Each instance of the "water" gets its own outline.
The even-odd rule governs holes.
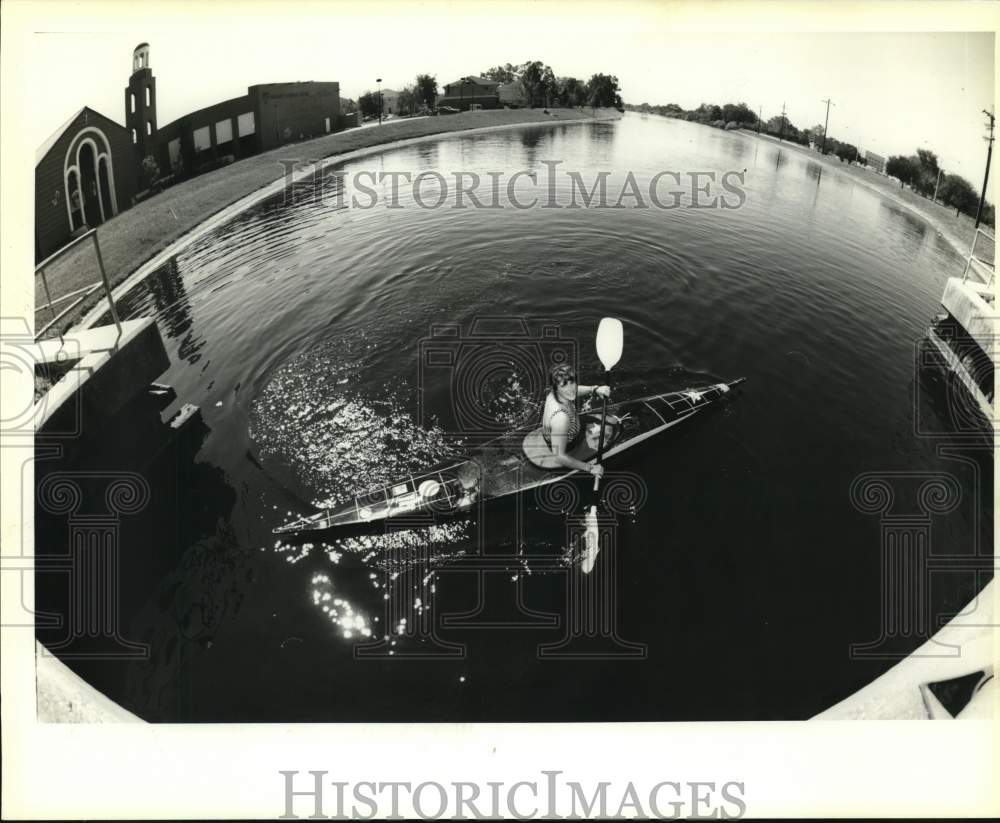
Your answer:
[[[622,209],[421,209],[404,188],[398,209],[386,208],[387,184],[375,209],[343,208],[334,197],[264,202],[191,245],[122,302],[124,314],[157,316],[173,363],[161,380],[178,391],[163,419],[188,402],[203,410],[196,432],[157,455],[137,458],[119,421],[109,439],[94,435],[85,465],[141,469],[155,491],[148,511],[122,521],[122,635],[151,645],[149,660],[71,662],[89,680],[145,719],[167,721],[450,721],[791,719],[811,716],[870,680],[893,661],[849,659],[849,647],[880,637],[880,517],[852,506],[850,488],[864,472],[953,475],[963,492],[954,511],[929,517],[931,554],[944,557],[928,588],[934,618],[955,613],[986,579],[948,566],[946,558],[990,551],[990,458],[966,440],[916,433],[941,430],[941,414],[916,368],[918,349],[945,283],[963,264],[932,227],[796,151],[670,119],[627,117],[620,122],[456,136],[371,156],[345,166],[343,172],[395,170],[486,173],[531,170],[544,182],[547,160],[589,182],[604,170],[614,199],[630,170],[643,192],[658,171],[745,171],[746,203],[734,209]],[[430,364],[426,352],[460,345],[435,333],[456,325],[479,364],[457,383],[480,388],[464,418],[517,423],[535,410],[540,390],[528,364],[546,327],[578,350],[583,383],[601,377],[592,337],[605,314],[623,319],[626,351],[613,376],[614,397],[624,398],[745,376],[747,385],[726,407],[661,436],[614,468],[642,479],[648,498],[636,513],[618,517],[614,551],[601,556],[614,575],[610,621],[617,639],[587,646],[596,659],[551,656],[567,630],[566,600],[579,582],[564,521],[533,498],[499,502],[471,519],[278,542],[270,529],[321,504],[400,477],[462,450],[451,410],[453,370]],[[503,341],[516,355],[491,361],[482,341]],[[568,178],[558,177],[556,202],[570,202]],[[913,649],[921,640],[911,633],[898,646]],[[497,571],[475,571],[485,554]],[[921,511],[901,490],[898,505]]]

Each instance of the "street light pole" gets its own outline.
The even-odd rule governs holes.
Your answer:
[[[992,150],[992,145],[995,138],[993,136],[995,121],[994,113],[983,110],[983,113],[989,117],[989,125],[990,131],[989,136],[985,138],[988,142],[988,154],[986,164],[983,186],[975,223],[975,228],[978,229],[981,219],[986,193]]]
[[[381,78],[377,78],[378,90],[378,94],[379,110],[378,114],[379,118],[379,124],[381,127],[382,121],[383,105],[382,100],[381,85],[380,85],[382,81]]]

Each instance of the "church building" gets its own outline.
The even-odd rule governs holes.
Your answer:
[[[338,82],[299,82],[262,84],[249,87],[246,94],[185,115],[162,127],[158,127],[156,79],[151,71],[149,43],[140,43],[133,51],[132,72],[124,92],[125,127],[85,105],[67,121],[37,150],[35,178],[35,240],[36,262],[53,253],[77,235],[104,222],[135,203],[137,195],[144,196],[153,168],[161,180],[177,180],[290,142],[312,138],[358,124],[356,119],[342,116]]]

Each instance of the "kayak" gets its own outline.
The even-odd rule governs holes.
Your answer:
[[[479,501],[495,499],[555,482],[574,475],[577,471],[553,463],[548,448],[541,439],[541,429],[526,427],[501,436],[478,447],[465,458],[440,465],[402,479],[391,485],[370,490],[334,506],[275,528],[275,534],[315,531],[368,523],[424,512],[439,514],[460,514]],[[602,463],[714,405],[746,378],[740,378],[730,382],[666,393],[608,405]],[[581,434],[567,452],[579,460],[592,463],[596,458],[601,415],[599,408],[580,413]]]

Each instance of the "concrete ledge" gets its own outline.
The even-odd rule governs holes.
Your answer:
[[[954,678],[993,666],[996,660],[993,625],[995,581],[991,581],[965,609],[918,649],[868,685],[811,719],[814,720],[929,719],[920,691],[921,684]]]
[[[41,434],[56,432],[63,435],[80,434],[83,420],[98,420],[114,414],[128,401],[169,367],[169,360],[157,325],[153,317],[122,322],[121,337],[114,325],[67,333],[62,340],[50,339],[35,344],[33,352],[36,363],[76,362],[35,405],[36,431]]]
[[[36,713],[38,722],[49,723],[143,723],[141,719],[112,701],[83,680],[49,652],[42,644],[36,641]]]
[[[944,308],[960,323],[967,333],[991,359],[995,364],[997,359],[997,314],[985,300],[983,291],[985,287],[971,281],[965,281],[961,278],[951,277],[947,281],[941,303]]]

